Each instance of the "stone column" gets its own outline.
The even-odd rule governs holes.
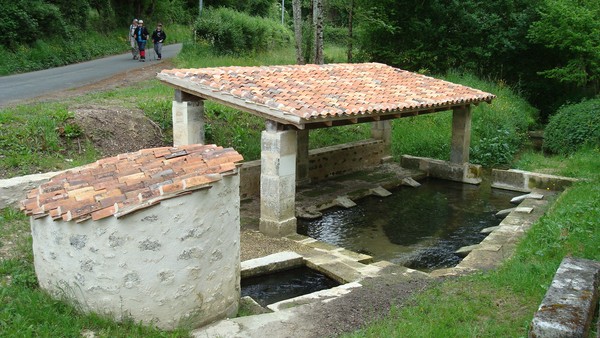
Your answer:
[[[202,145],[205,141],[204,128],[204,102],[202,98],[175,89],[175,97],[172,106],[173,132],[173,142],[174,146],[202,143]]]
[[[297,146],[296,169],[296,182],[297,186],[301,186],[310,183],[309,170],[309,132],[308,128],[303,130],[297,130]]]
[[[271,237],[282,236],[296,233],[295,200],[297,134],[296,130],[284,130],[283,125],[272,121],[266,121],[266,130],[262,132],[261,147],[261,156],[260,203],[261,209],[259,229],[263,233]]]
[[[470,104],[466,106],[453,108],[452,131],[451,151],[450,158],[450,162],[457,164],[469,163],[469,151],[471,131],[471,109]]]
[[[384,141],[384,150],[383,157],[391,155],[391,142],[392,144],[391,137],[391,120],[387,120],[383,121],[376,121],[371,123],[371,138]]]

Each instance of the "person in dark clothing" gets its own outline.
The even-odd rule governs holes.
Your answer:
[[[148,30],[143,25],[143,20],[139,19],[141,20],[138,20],[138,26],[136,30],[135,29],[135,34],[134,36],[138,44],[140,56],[140,62],[145,62],[145,47],[149,34]]]
[[[166,34],[162,29],[162,25],[160,22],[157,26],[156,30],[152,33],[152,40],[154,45],[154,49],[156,53],[158,60],[161,60],[162,56],[162,45],[163,43],[166,39]]]

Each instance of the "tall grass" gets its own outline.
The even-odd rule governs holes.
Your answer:
[[[484,81],[470,74],[450,72],[442,78],[448,81],[461,84],[495,94],[497,98],[490,104],[483,103],[475,107],[472,112],[472,126],[470,156],[470,162],[489,166],[506,165],[511,162],[517,152],[526,140],[526,131],[535,124],[538,111],[514,91],[500,82]],[[408,154],[448,160],[450,152],[451,126],[452,116],[451,112],[443,112],[429,115],[399,119],[393,122],[392,136],[393,140],[393,154],[397,156]]]
[[[21,106],[0,110],[0,127],[2,131],[0,135],[0,171],[7,172],[2,176],[12,176],[22,174],[28,174],[41,171],[59,170],[86,163],[94,160],[99,155],[91,144],[81,137],[81,131],[73,121],[73,113],[69,112],[65,105],[55,104],[40,104],[29,106]]]

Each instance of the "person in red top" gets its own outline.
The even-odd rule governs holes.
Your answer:
[[[135,31],[135,35],[134,36],[138,44],[140,56],[140,62],[145,62],[145,47],[149,34],[148,30],[143,25],[143,20],[139,19],[141,20],[138,20],[138,26]]]

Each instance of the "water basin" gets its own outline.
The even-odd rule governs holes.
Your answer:
[[[371,196],[357,201],[357,206],[349,209],[333,208],[324,212],[322,218],[315,220],[298,220],[298,233],[344,248],[373,256],[377,260],[385,260],[412,268],[428,271],[434,269],[455,266],[462,259],[453,252],[461,247],[478,243],[487,235],[479,233],[484,228],[498,225],[501,220],[495,217],[495,213],[503,209],[511,208],[510,199],[520,193],[498,189],[492,189],[487,183],[477,186],[436,179],[426,179],[419,188],[402,187],[392,190],[392,195],[385,198]]]
[[[305,266],[297,268],[281,271],[265,275],[243,278],[241,281],[241,293],[242,297],[247,296],[251,297],[263,307],[287,299],[294,298],[299,296],[334,287],[340,284],[319,272]]]

